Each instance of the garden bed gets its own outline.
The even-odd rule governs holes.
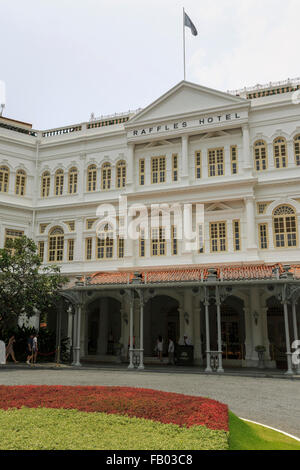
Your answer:
[[[144,389],[113,387],[28,386],[0,386],[0,430],[2,437],[0,444],[0,450],[48,450],[71,449],[86,450],[90,449],[109,450],[272,450],[300,450],[300,443],[284,435],[253,424],[243,422],[229,411],[227,406],[216,401],[204,398]]]

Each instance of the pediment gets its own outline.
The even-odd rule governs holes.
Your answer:
[[[172,118],[179,118],[185,116],[207,113],[219,110],[224,110],[242,106],[249,106],[249,101],[229,94],[187,82],[183,81],[161,97],[141,111],[128,121],[127,128],[132,124],[137,125],[149,122],[162,121]]]
[[[215,203],[211,205],[207,208],[208,213],[209,212],[214,212],[218,211],[231,210],[232,208],[226,204],[222,203]]]

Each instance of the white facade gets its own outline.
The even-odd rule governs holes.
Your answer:
[[[299,82],[264,92],[265,96],[248,99],[182,81],[167,93],[143,110],[127,116],[118,116],[49,131],[34,131],[27,125],[0,118],[0,167],[8,169],[8,185],[6,190],[2,182],[1,193],[0,247],[4,246],[7,230],[21,231],[38,242],[44,242],[44,263],[49,261],[49,236],[54,228],[61,227],[64,247],[63,259],[58,262],[63,272],[71,276],[106,271],[125,270],[129,271],[179,267],[184,268],[252,264],[300,264],[299,232],[300,228],[300,105],[295,90],[299,89]],[[183,252],[179,241],[176,254],[172,254],[172,241],[166,242],[164,256],[153,256],[151,240],[145,241],[145,256],[140,256],[139,242],[125,241],[124,256],[119,257],[118,248],[115,241],[111,258],[99,259],[96,244],[95,224],[88,228],[87,221],[96,218],[96,207],[105,202],[117,205],[120,194],[127,196],[129,205],[141,202],[149,206],[156,203],[200,203],[205,205],[204,252]],[[276,246],[274,211],[281,206],[292,208],[291,216],[296,219],[296,230],[284,229],[281,247]],[[212,250],[212,222],[225,222],[225,249]],[[261,328],[255,340],[246,337],[248,360],[258,359],[252,348],[260,341],[268,346],[267,332]],[[164,183],[152,183],[152,157],[163,157],[162,170]],[[117,164],[121,161],[126,162],[126,183],[124,188],[117,188]],[[24,170],[26,179],[24,195],[16,194],[17,170]],[[102,189],[102,166],[110,163],[110,189]],[[92,164],[96,167],[95,190],[88,191],[88,169]],[[55,195],[56,171],[61,170],[64,178],[62,195]],[[70,194],[69,172],[73,168],[77,168],[77,181],[73,187],[74,194]],[[221,160],[214,165],[209,160],[209,153],[214,149],[221,149]],[[50,179],[49,194],[42,194],[42,179],[47,171]],[[266,154],[255,159],[255,147],[258,142],[264,142]],[[140,160],[144,162],[144,185],[141,184]],[[262,296],[251,302],[262,302],[258,309],[266,308]],[[250,298],[244,301],[245,310],[252,310]],[[74,240],[74,252],[69,256],[69,240]],[[177,178],[174,177],[174,156],[177,156]],[[278,138],[281,153],[278,158],[275,147]],[[197,153],[201,159],[197,174]],[[255,330],[253,318],[247,320]],[[87,256],[87,243],[91,243],[90,252]],[[189,322],[189,334],[194,335]],[[202,354],[198,343],[198,358]],[[248,98],[258,94],[254,91]],[[263,315],[259,321],[266,321]]]

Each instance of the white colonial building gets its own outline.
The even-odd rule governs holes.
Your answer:
[[[181,82],[149,106],[137,112],[104,117],[65,128],[37,131],[25,123],[0,117],[0,187],[1,209],[0,246],[4,247],[6,239],[24,234],[35,239],[44,263],[57,263],[71,281],[64,294],[74,305],[73,313],[62,311],[63,333],[73,338],[74,363],[79,364],[81,359],[112,360],[119,342],[123,344],[123,356],[130,344],[130,367],[134,359],[133,349],[140,353],[140,366],[153,355],[157,336],[162,334],[166,348],[168,336],[177,341],[186,334],[194,344],[194,360],[210,369],[210,361],[216,357],[219,372],[224,365],[258,366],[257,345],[265,348],[265,365],[272,367],[288,362],[288,370],[292,371],[291,344],[297,337],[299,324],[300,252],[300,79],[226,93],[187,82]],[[137,240],[112,236],[112,228],[107,222],[102,226],[96,211],[100,204],[109,204],[118,208],[120,195],[127,197],[127,205],[179,204],[204,205],[204,223],[192,227],[203,244],[198,250],[187,250],[180,239],[175,219],[171,218],[169,238],[164,224],[141,231]],[[105,235],[96,237],[96,226]],[[125,215],[117,212],[119,224]]]

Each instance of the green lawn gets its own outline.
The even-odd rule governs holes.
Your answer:
[[[300,450],[300,442],[294,440],[282,434],[255,424],[242,421],[236,416],[233,413],[229,412],[229,422],[230,426],[229,445],[230,450]]]
[[[174,424],[166,424],[138,418],[130,418],[102,413],[88,413],[75,410],[39,408],[24,408],[20,409],[0,410],[0,431],[1,435],[0,450],[137,450],[280,450],[300,450],[300,443],[277,432],[249,423],[243,422],[230,412],[230,434],[223,431],[210,430],[204,427],[181,428]]]
[[[164,424],[143,419],[97,413],[88,413],[75,410],[36,408],[23,408],[18,410],[14,409],[6,411],[0,409],[0,431],[1,435],[0,450],[141,450],[228,450],[228,434],[224,431],[210,430],[204,427],[182,428],[174,424]]]

